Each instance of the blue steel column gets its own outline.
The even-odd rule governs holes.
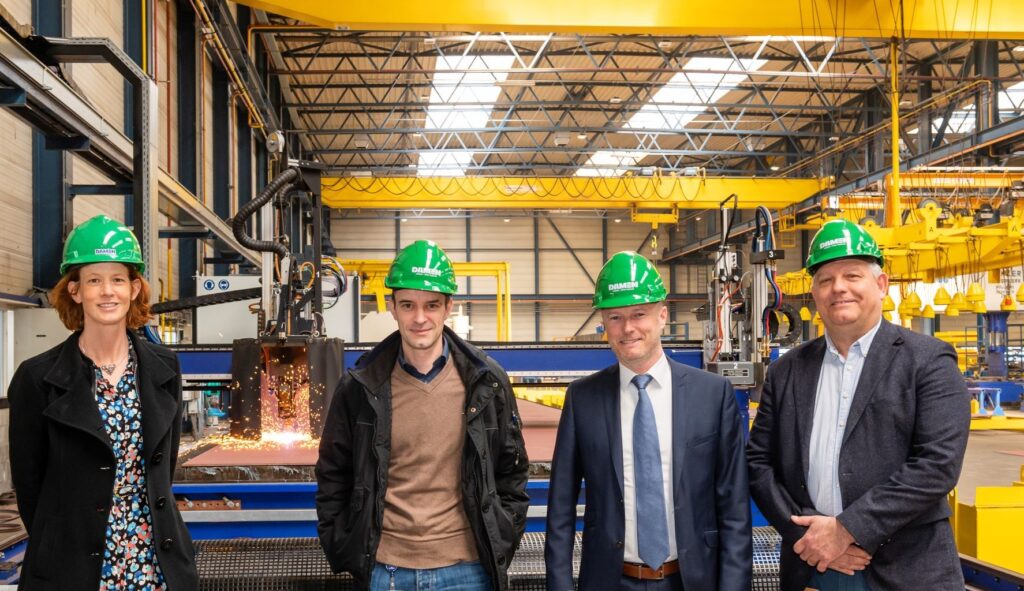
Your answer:
[[[212,169],[213,191],[213,211],[223,219],[231,218],[230,201],[230,191],[231,185],[229,149],[230,125],[230,104],[229,81],[227,73],[216,63],[212,70]],[[229,273],[229,265],[219,261],[214,266],[214,274],[225,275]],[[221,261],[226,253],[217,249],[214,256]]]
[[[62,256],[63,241],[73,222],[71,218],[72,209],[68,191],[70,167],[69,158],[63,150],[47,150],[45,135],[33,129],[32,150],[33,163],[32,218],[32,247],[33,285],[42,288],[52,288],[59,279],[59,267]],[[32,4],[32,24],[38,35],[64,37],[63,0],[34,0]],[[59,224],[54,220],[62,220]]]
[[[991,312],[984,314],[987,327],[987,336],[986,359],[987,370],[985,375],[989,377],[1007,377],[1008,373],[1007,362],[1008,331],[1007,322],[1010,312]]]
[[[196,42],[195,15],[189,2],[178,2],[176,6],[177,14],[177,55],[178,91],[176,99],[178,123],[177,128],[178,150],[178,181],[193,194],[198,194],[197,178],[196,95],[197,91],[196,76]],[[183,238],[179,242],[178,280],[180,297],[191,297],[195,295],[195,277],[197,270],[197,239]]]
[[[237,159],[235,183],[237,190],[237,210],[253,199],[252,170],[252,131],[248,121],[248,111],[242,106],[235,106],[235,113],[237,144]],[[240,31],[247,31],[251,21],[251,11],[248,7],[237,5],[236,21]],[[249,220],[247,229],[251,236],[255,234],[254,220]]]
[[[142,43],[142,32],[144,24],[142,13],[142,2],[135,0],[125,0],[123,4],[123,47],[126,54],[138,65],[149,73],[148,65],[142,63],[143,48]],[[129,80],[125,80],[123,84],[124,107],[123,114],[123,130],[127,138],[135,140],[134,112],[135,104],[137,99],[134,88]],[[124,223],[129,226],[134,226],[135,222],[136,212],[134,207],[135,201],[132,194],[125,194],[124,199]]]

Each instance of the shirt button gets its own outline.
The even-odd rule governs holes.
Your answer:
[[[840,421],[839,426],[841,428],[845,426],[845,423],[841,422]]]

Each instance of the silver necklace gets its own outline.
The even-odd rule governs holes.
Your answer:
[[[122,363],[127,360],[130,355],[130,350],[126,355],[125,359],[120,362],[116,362],[108,364],[99,364],[94,361],[93,362],[95,366],[108,376],[111,376],[116,368]],[[88,357],[88,354],[85,355]]]
[[[114,369],[120,364],[117,363],[111,363],[113,364],[101,365],[96,365],[101,371],[109,376],[113,373]]]

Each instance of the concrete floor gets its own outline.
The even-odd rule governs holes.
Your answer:
[[[979,486],[1010,486],[1014,481],[1021,480],[1021,467],[1024,463],[1024,431],[971,431],[963,467],[958,486],[958,499],[964,503],[973,503],[975,496],[975,488]]]

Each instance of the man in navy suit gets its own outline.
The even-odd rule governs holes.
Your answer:
[[[613,590],[749,590],[751,585],[751,526],[742,424],[733,390],[727,379],[668,360],[661,347],[661,334],[667,319],[666,290],[655,266],[637,253],[620,252],[606,263],[597,280],[593,306],[600,311],[608,341],[619,363],[569,385],[557,434],[550,486],[545,550],[547,590],[564,591],[574,589],[572,560],[578,499],[582,480],[587,484],[579,588],[588,591]]]

